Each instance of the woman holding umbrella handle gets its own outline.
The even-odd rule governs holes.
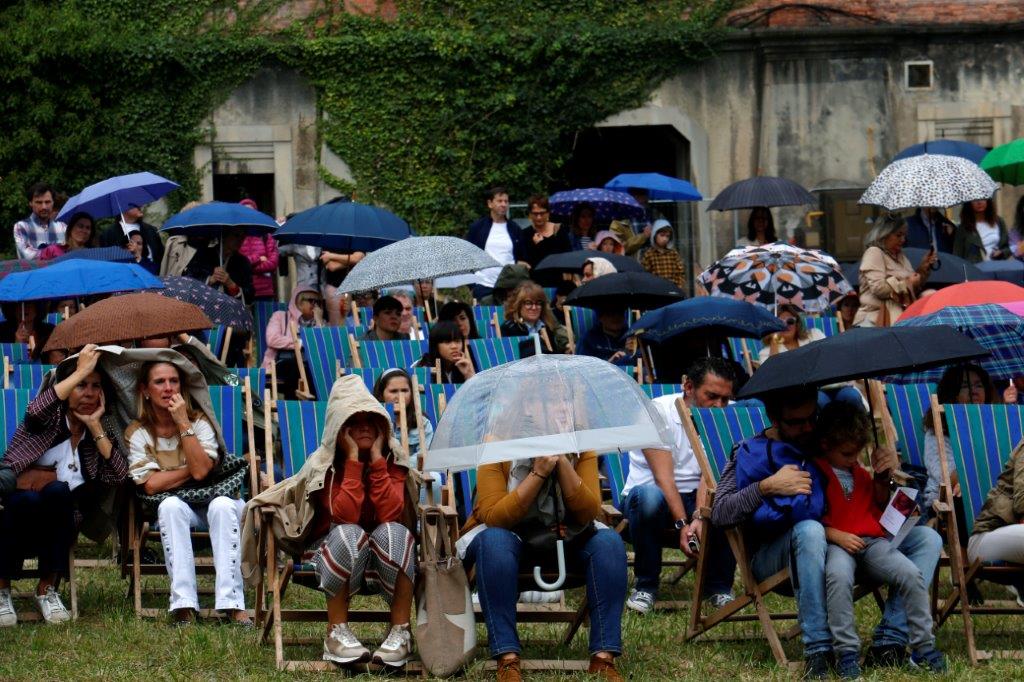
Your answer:
[[[931,271],[931,267],[938,257],[934,249],[929,251],[915,269],[903,251],[903,247],[907,237],[907,227],[903,218],[891,214],[880,217],[868,237],[868,245],[860,265],[860,296],[861,306],[854,319],[855,326],[889,326],[894,323],[906,307],[918,297]]]
[[[619,534],[608,528],[598,529],[593,523],[601,511],[596,453],[588,453],[547,456],[483,465],[478,470],[476,504],[459,543],[467,570],[475,567],[475,580],[488,629],[490,653],[498,662],[498,679],[519,679],[519,655],[521,648],[516,629],[516,603],[521,584],[525,587],[524,572],[532,572],[536,562],[552,564],[555,539],[563,540],[565,561],[571,573],[581,575],[586,586],[590,621],[590,671],[610,680],[622,680],[615,668],[614,658],[622,653],[621,619],[626,593],[626,551]]]

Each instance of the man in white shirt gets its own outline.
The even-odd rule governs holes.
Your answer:
[[[704,357],[694,361],[683,381],[684,392],[656,398],[653,403],[664,417],[673,435],[673,450],[651,449],[629,453],[629,473],[622,493],[624,514],[627,520],[635,554],[635,585],[625,605],[640,613],[648,613],[656,601],[662,564],[662,547],[680,547],[689,557],[697,554],[689,546],[691,541],[700,537],[701,524],[705,522],[698,510],[707,504],[707,491],[701,480],[700,470],[674,402],[681,396],[690,407],[724,407],[732,398],[736,381],[735,367],[727,360],[715,357]],[[709,603],[717,609],[731,600],[735,560],[721,529],[712,529],[705,587]]]
[[[525,262],[522,239],[522,229],[508,218],[509,196],[506,188],[498,186],[487,191],[488,214],[475,221],[470,227],[464,238],[485,251],[501,265],[476,272],[478,282],[473,288],[473,294],[478,300],[491,293],[502,267],[517,262]]]

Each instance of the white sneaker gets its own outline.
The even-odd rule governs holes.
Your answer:
[[[403,625],[392,625],[387,637],[377,650],[373,653],[372,661],[377,664],[390,667],[402,667],[408,659],[411,652],[411,635],[408,624]]]
[[[346,623],[340,623],[333,626],[329,634],[325,639],[322,659],[340,664],[346,664],[370,661],[370,652],[359,642]]]
[[[552,603],[558,603],[562,598],[564,593],[562,590],[550,591],[529,590],[520,593],[518,602],[523,603],[535,603],[539,604]]]
[[[0,589],[0,627],[11,627],[17,625],[17,614],[13,604],[13,601],[10,589]]]
[[[641,614],[646,614],[654,608],[655,599],[655,595],[646,591],[634,589],[626,602],[627,607]]]
[[[710,607],[715,610],[719,609],[734,601],[735,597],[730,593],[717,593],[719,594],[714,594],[705,599],[705,603]]]
[[[43,618],[47,623],[52,624],[62,623],[71,620],[71,614],[65,607],[62,602],[59,595],[52,585],[47,587],[44,595],[38,595],[34,597],[38,608]]]
[[[1019,591],[1016,586],[1012,585],[1007,585],[1006,588],[1012,595],[1015,599],[1017,604],[1020,608],[1024,608],[1024,598]],[[2,607],[0,607],[0,614],[2,613]],[[2,619],[2,614],[0,617]]]

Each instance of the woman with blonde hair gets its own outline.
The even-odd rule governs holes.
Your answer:
[[[919,295],[937,258],[934,248],[924,257],[915,269],[903,251],[903,247],[907,237],[907,225],[902,217],[888,213],[878,219],[866,240],[867,246],[861,261],[859,274],[860,307],[854,319],[855,326],[890,326]]]
[[[513,292],[505,306],[505,320],[500,329],[502,336],[529,336],[537,333],[541,338],[545,352],[558,353],[566,353],[570,347],[568,333],[564,326],[558,323],[551,309],[550,304],[541,286],[529,280],[519,285]]]

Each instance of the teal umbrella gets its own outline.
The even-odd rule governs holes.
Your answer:
[[[1019,138],[1011,142],[994,148],[986,154],[979,165],[996,181],[1011,185],[1024,185],[1024,138]]]

